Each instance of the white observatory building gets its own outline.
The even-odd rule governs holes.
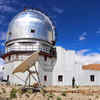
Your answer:
[[[13,18],[9,25],[7,35],[6,47],[6,51],[4,55],[3,54],[3,58],[6,62],[7,63],[3,65],[4,76],[3,79],[5,80],[9,80],[10,84],[24,84],[24,80],[26,79],[28,73],[26,72],[22,73],[20,72],[13,75],[12,73],[15,68],[19,65],[33,53],[37,51],[41,51],[39,53],[39,59],[36,63],[37,72],[39,73],[39,78],[41,83],[45,85],[57,85],[59,86],[72,85],[72,78],[74,77],[76,81],[75,81],[77,85],[100,85],[100,77],[99,79],[100,73],[100,65],[96,65],[84,66],[78,62],[77,57],[78,57],[75,52],[76,51],[70,50],[66,50],[60,47],[55,47],[56,40],[55,39],[55,29],[52,22],[49,17],[39,11],[29,9],[31,10],[25,10],[21,12]],[[32,66],[33,70],[35,69]]]
[[[52,72],[54,65],[56,61],[56,49],[54,45],[55,45],[55,30],[53,25],[51,21],[48,16],[45,15],[39,11],[35,10],[24,10],[13,18],[13,19],[10,23],[8,29],[6,45],[6,52],[4,56],[2,57],[6,60],[6,64],[4,68],[5,76],[7,77],[8,75],[10,83],[19,84],[23,84],[23,80],[26,78],[27,74],[27,72],[23,73],[19,73],[18,72],[17,77],[13,75],[12,74],[13,71],[17,66],[34,52],[36,51],[40,51],[39,56],[40,54],[39,60],[36,65],[37,65],[37,69],[40,76],[41,83],[43,79],[43,78],[47,79],[46,73],[48,76],[48,82],[45,84],[51,84],[52,76]]]

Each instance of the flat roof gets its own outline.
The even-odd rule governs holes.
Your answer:
[[[82,68],[84,70],[95,70],[99,71],[100,69],[100,64],[91,64],[87,65],[83,65]]]

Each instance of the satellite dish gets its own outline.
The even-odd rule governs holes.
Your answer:
[[[25,82],[24,80],[25,83],[25,85],[24,88],[26,85],[29,78],[29,88],[30,86],[31,77],[30,79],[31,75],[32,77],[36,82],[37,80],[38,86],[40,86],[40,82],[39,75],[38,73],[35,65],[36,61],[38,61],[39,57],[39,51],[37,52],[35,52],[29,57],[25,60],[18,66],[17,66],[13,72],[13,74],[20,72],[24,72],[28,71],[29,73],[27,76]],[[35,69],[35,71],[31,71],[30,68],[34,66],[31,65],[34,65]],[[36,78],[36,76],[35,78],[33,74],[36,74],[38,79],[38,81]],[[21,80],[23,80],[21,78],[16,75],[15,76]]]

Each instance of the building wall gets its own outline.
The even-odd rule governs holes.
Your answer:
[[[76,56],[75,51],[70,50],[66,50],[60,47],[57,47],[57,62],[55,66],[54,65],[53,76],[53,85],[59,85],[63,86],[68,85],[72,85],[72,78],[75,77],[75,84],[78,85],[100,85],[100,76],[99,78],[100,74],[100,71],[90,70],[83,70],[82,67],[84,65],[80,64],[81,63],[77,61],[77,54]],[[58,81],[58,76],[61,75],[63,76],[63,81],[61,82]],[[91,81],[90,76],[93,75],[94,75],[94,81]]]
[[[52,58],[47,57],[47,59],[45,62],[44,57],[45,56],[40,56],[40,58],[38,64],[38,70],[40,78],[41,83],[44,85],[49,86],[47,85],[52,85],[53,83],[53,72],[54,66],[56,62],[56,59],[54,58],[50,59]],[[46,76],[46,81],[44,77]]]
[[[43,56],[40,56],[39,61],[36,66],[37,66],[37,69],[39,73],[40,80],[43,85],[57,85],[61,86],[72,85],[72,78],[75,77],[76,86],[77,85],[100,85],[100,71],[84,70],[82,69],[82,65],[76,60],[77,56],[75,53],[75,51],[71,50],[66,50],[60,47],[57,47],[57,60],[53,58],[51,61],[51,58],[47,58],[47,60],[45,61]],[[11,84],[24,84],[24,82],[22,81],[14,75],[12,75],[12,71],[23,61],[15,61],[4,65],[5,69],[4,70],[5,75],[4,77],[5,79],[8,73],[10,76],[10,80]],[[28,72],[24,72],[26,73],[18,73],[17,76],[24,80],[25,80],[28,74]],[[90,77],[90,75],[94,75],[95,77],[95,78],[94,82],[91,82]],[[62,80],[59,81],[58,77],[59,75],[62,76]],[[33,80],[31,80],[31,83],[36,82]],[[46,75],[47,79],[45,80],[44,78]],[[35,77],[37,77],[36,75]]]
[[[67,51],[64,49],[60,47],[57,47],[57,61],[55,67],[54,65],[53,76],[53,85],[61,85],[62,86],[67,85],[71,85],[72,83],[73,72],[73,68],[75,63],[75,52],[73,51],[68,51],[70,50]],[[58,78],[59,75],[62,75],[63,77],[63,81],[59,81]]]
[[[13,74],[12,73],[17,66],[23,62],[21,61],[15,61],[7,64],[5,64],[4,68],[5,66],[4,73],[4,80],[7,80],[7,75],[9,75],[9,80],[11,84],[20,84],[24,85],[25,83],[25,81],[29,73],[27,72],[29,71],[27,71],[23,73],[20,72]],[[31,84],[32,86],[34,82],[36,82],[31,76]],[[37,79],[36,73],[35,75],[34,73],[34,77]],[[34,66],[30,69],[34,70]],[[29,81],[28,79],[27,83],[27,85]],[[38,69],[37,70],[38,72]]]
[[[42,84],[47,85],[52,85],[52,74],[53,66],[54,64],[52,63],[54,63],[53,60],[55,58],[52,59],[48,57],[46,61],[44,60],[44,56],[40,56],[39,59],[39,60],[40,61],[36,62],[36,66],[37,70],[39,73],[39,78]],[[24,85],[25,84],[24,80],[25,81],[28,75],[28,72],[27,71],[23,73],[20,72],[13,74],[12,73],[16,67],[22,63],[22,61],[18,60],[19,61],[14,61],[6,63],[4,66],[5,70],[4,68],[4,79],[7,80],[7,75],[9,75],[9,80],[11,84],[23,84]],[[35,81],[31,76],[31,86],[34,82],[38,82],[36,81]],[[44,76],[46,75],[47,77],[47,81],[44,80]],[[38,81],[38,78],[36,74],[34,74],[34,76]],[[30,69],[35,71],[34,65],[31,69],[30,67]]]
[[[76,84],[79,85],[100,85],[100,77],[99,77],[100,75],[100,71],[90,70],[84,70],[82,69],[82,65],[78,67],[75,71]],[[94,81],[92,82],[90,78],[91,75],[94,75]]]

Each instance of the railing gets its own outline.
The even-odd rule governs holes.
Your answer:
[[[31,51],[38,50],[43,51],[49,53],[50,50],[47,48],[23,48],[19,47],[21,48],[17,48],[9,47],[11,48],[6,48],[6,53],[12,51]]]

